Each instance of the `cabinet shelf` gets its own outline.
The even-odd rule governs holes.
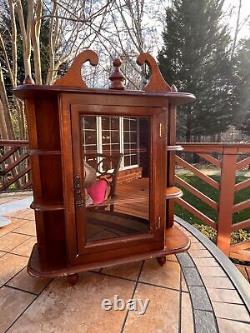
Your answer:
[[[63,203],[45,204],[33,203],[35,202],[31,203],[30,208],[34,209],[36,211],[53,211],[64,210],[64,205]]]
[[[183,194],[183,192],[178,188],[174,186],[170,187],[167,187],[165,190],[165,195],[166,199],[172,199],[181,197]]]

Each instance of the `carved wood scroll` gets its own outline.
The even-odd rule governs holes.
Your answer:
[[[164,79],[159,69],[155,59],[148,53],[142,53],[138,56],[137,60],[137,64],[141,66],[145,64],[146,63],[149,67],[151,74],[151,75],[147,84],[144,88],[145,91],[150,92],[162,92],[171,91],[171,89],[167,82]]]
[[[82,65],[86,62],[89,61],[92,66],[96,66],[98,63],[98,57],[96,53],[94,51],[90,50],[86,50],[82,52],[73,60],[73,61],[72,65],[64,76],[60,78],[55,81],[54,85],[59,86],[68,86],[80,88],[87,88],[87,86],[84,80],[82,79],[81,70]]]
[[[81,75],[81,68],[83,64],[88,60],[92,66],[96,66],[98,63],[98,56],[94,51],[90,50],[85,50],[78,55],[73,61],[72,65],[64,76],[56,80],[54,84],[56,86],[64,86],[82,88],[87,88],[87,86]],[[149,80],[147,84],[144,88],[144,91],[149,92],[157,92],[176,91],[175,87],[171,88],[168,84],[164,79],[159,69],[155,59],[148,53],[141,53],[137,59],[137,64],[141,66],[145,64],[148,64],[151,74]],[[121,63],[120,59],[115,59],[113,63],[115,69],[110,77],[111,83],[110,89],[115,89],[122,90],[125,88],[123,82],[124,78],[120,70]],[[27,84],[31,84],[31,80],[27,80]]]

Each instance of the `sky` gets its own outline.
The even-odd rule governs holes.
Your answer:
[[[239,0],[225,0],[225,9],[230,10],[228,9],[232,8],[234,9],[234,13],[232,18],[233,19],[228,22],[232,30],[236,26],[237,16],[237,10],[239,2]],[[250,14],[250,0],[242,0],[242,7],[241,11],[240,22],[244,22],[244,21]],[[239,34],[239,38],[243,38],[248,37],[250,36],[250,28],[249,24],[245,24],[241,30]],[[250,18],[248,22],[250,23]]]

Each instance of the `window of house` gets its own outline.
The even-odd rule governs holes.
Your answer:
[[[138,131],[139,133],[138,118],[128,117],[104,116],[82,116],[83,122],[82,126],[83,132],[83,148],[85,154],[95,154],[97,153],[110,155],[116,153],[123,153],[124,155],[121,164],[122,169],[138,166],[139,138]]]

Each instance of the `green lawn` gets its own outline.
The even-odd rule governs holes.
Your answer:
[[[200,191],[218,203],[219,195],[219,191],[215,189],[192,174],[187,173],[179,176],[181,178]],[[217,212],[192,194],[184,189],[182,189],[184,194],[183,199],[192,205],[200,211],[215,221],[217,221]],[[177,204],[175,207],[175,214],[180,217],[192,224],[196,223],[201,225],[201,221],[188,212],[184,210]],[[242,190],[235,193],[234,203],[238,203],[250,198],[250,187]],[[239,222],[250,218],[250,208],[249,208],[236,213],[233,216],[233,223]],[[248,179],[248,177],[242,176],[237,176],[236,181],[237,183],[242,181]],[[220,183],[220,176],[212,176],[210,177]]]

